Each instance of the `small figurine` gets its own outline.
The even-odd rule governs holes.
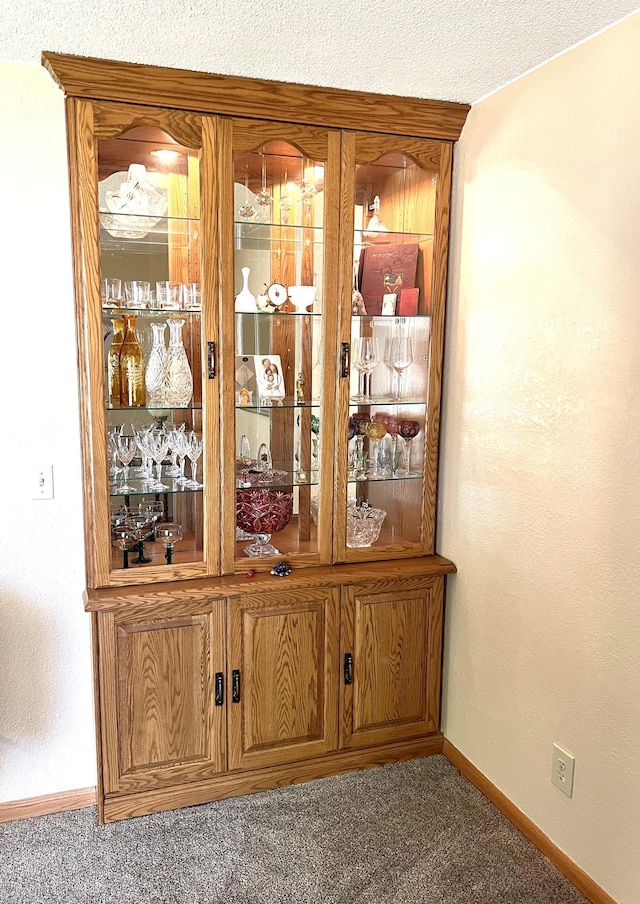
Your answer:
[[[247,388],[243,388],[239,390],[238,394],[240,401],[240,407],[248,407],[250,400],[250,392]]]
[[[299,372],[297,377],[296,384],[296,402],[301,405],[305,403],[304,392],[304,387],[305,383],[301,372]]]
[[[291,568],[287,562],[281,561],[274,566],[270,573],[276,576],[288,576],[291,572]]]

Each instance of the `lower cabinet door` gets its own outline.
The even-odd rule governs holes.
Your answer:
[[[338,739],[339,643],[339,590],[283,590],[229,600],[229,639],[228,666],[231,685],[228,700],[228,760],[230,769],[246,769],[284,764],[322,755],[337,748]]]
[[[146,608],[141,606],[118,612],[98,613],[99,674],[104,787],[105,793],[146,789],[207,778],[225,769],[226,724],[221,696],[225,671],[225,600],[211,600],[204,603],[171,603],[171,615],[167,614],[167,607]]]
[[[437,577],[430,579],[410,579],[347,587],[343,588],[341,635],[342,678],[341,711],[341,748],[357,748],[414,738],[439,730],[444,578]]]

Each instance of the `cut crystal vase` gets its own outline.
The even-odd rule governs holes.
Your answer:
[[[167,321],[170,329],[170,337],[164,374],[164,404],[168,407],[186,407],[190,402],[193,391],[193,378],[187,355],[183,344],[182,331],[185,321],[180,319]]]

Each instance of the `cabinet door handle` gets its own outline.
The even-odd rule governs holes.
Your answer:
[[[217,672],[215,675],[215,706],[222,706],[224,701],[224,678],[222,672]]]
[[[351,685],[353,682],[353,658],[351,653],[346,653],[344,656],[344,685]]]
[[[350,346],[348,342],[342,342],[341,345],[341,353],[340,376],[343,378],[349,377],[349,362]]]
[[[232,670],[232,703],[240,703],[240,670]]]
[[[216,375],[216,343],[208,340],[207,345],[207,355],[208,375],[208,379],[215,379]]]

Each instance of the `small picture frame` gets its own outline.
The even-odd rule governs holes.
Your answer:
[[[267,355],[263,356],[253,356],[258,394],[261,404],[269,405],[273,400],[280,401],[285,398],[285,391],[284,378],[281,361],[279,355]]]
[[[389,293],[383,295],[381,315],[386,316],[394,316],[396,312],[397,293]]]

